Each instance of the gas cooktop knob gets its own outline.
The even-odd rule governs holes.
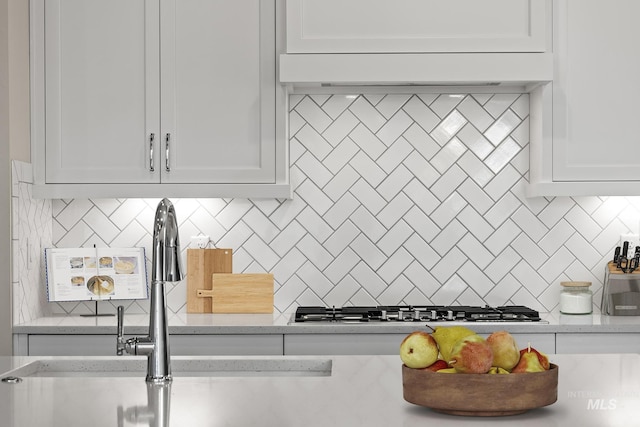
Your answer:
[[[421,315],[420,310],[415,309],[413,313],[413,318],[415,321],[419,321],[421,317]]]
[[[451,310],[447,310],[447,320],[454,320],[454,312]]]
[[[436,321],[438,319],[437,312],[436,310],[431,310],[430,313],[430,319],[434,321]]]
[[[387,311],[385,310],[381,310],[381,318],[380,316],[381,320],[382,320],[386,321],[387,319]]]

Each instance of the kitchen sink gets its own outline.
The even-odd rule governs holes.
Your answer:
[[[172,377],[269,377],[280,376],[284,377],[319,376],[330,376],[332,371],[332,359],[304,359],[300,358],[292,359],[267,359],[257,358],[253,359],[245,358],[237,359],[180,357],[171,359]],[[139,377],[144,378],[146,374],[147,364],[146,358],[72,358],[38,359],[3,375],[23,378],[34,377]]]

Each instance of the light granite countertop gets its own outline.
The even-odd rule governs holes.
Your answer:
[[[175,334],[302,334],[315,333],[319,334],[354,333],[408,333],[421,326],[428,326],[460,324],[460,322],[381,322],[359,323],[292,323],[292,313],[286,314],[180,314],[170,317],[169,322],[170,333]],[[557,313],[541,313],[542,322],[472,322],[473,328],[477,333],[490,333],[496,330],[505,329],[513,333],[640,333],[640,316],[610,316],[598,314],[586,315],[565,315]],[[13,334],[116,334],[116,316],[98,317],[64,316],[53,316],[40,318],[30,322],[13,326]],[[125,334],[140,334],[148,331],[148,314],[131,314],[125,316]],[[464,322],[468,327],[471,322]]]
[[[14,384],[0,383],[0,427],[79,426],[105,427],[137,425],[168,426],[302,426],[306,427],[347,426],[387,426],[422,427],[427,425],[450,426],[559,426],[610,427],[634,425],[640,403],[640,354],[602,354],[598,355],[550,355],[551,361],[559,366],[558,401],[549,406],[531,410],[523,414],[503,417],[465,417],[442,414],[403,400],[401,362],[397,356],[331,356],[331,375],[317,376],[255,376],[175,377],[170,386],[152,387],[145,384],[143,371],[132,377],[24,377],[22,382]],[[0,377],[5,377],[10,371],[38,358],[30,357],[0,357]],[[287,355],[274,360],[292,360]],[[327,359],[320,357],[309,357],[305,359]]]

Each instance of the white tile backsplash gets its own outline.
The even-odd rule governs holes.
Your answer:
[[[35,200],[32,196],[33,173],[31,165],[20,161],[12,161],[12,195],[11,199],[12,209],[12,278],[13,320],[14,324],[24,323],[51,313],[53,307],[46,302],[46,291],[43,285],[44,279],[43,248],[52,246],[52,236],[53,214],[51,200]]]
[[[275,310],[284,313],[300,305],[396,304],[524,304],[544,312],[556,309],[561,280],[592,280],[595,304],[599,306],[604,268],[622,233],[639,231],[640,199],[628,197],[524,198],[524,185],[528,176],[529,104],[528,94],[449,94],[407,95],[291,95],[289,116],[291,176],[294,193],[293,200],[197,199],[175,199],[184,253],[192,235],[208,234],[216,246],[234,248],[234,272],[274,272],[276,281]],[[111,246],[144,246],[150,255],[152,221],[157,199],[35,200],[31,197],[31,165],[14,161],[12,175],[14,323],[21,323],[51,313],[79,314],[94,311],[93,303],[47,303],[41,259],[44,247]],[[167,288],[170,312],[185,312],[186,299],[185,282]],[[124,302],[130,312],[147,312],[149,301]],[[114,304],[103,302],[100,311],[115,311]]]

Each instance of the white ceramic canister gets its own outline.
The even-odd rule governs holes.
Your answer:
[[[581,282],[571,281],[569,282],[560,282],[563,288],[560,295],[560,312],[564,314],[588,314],[592,313],[592,293],[589,287],[591,286],[591,282]]]

